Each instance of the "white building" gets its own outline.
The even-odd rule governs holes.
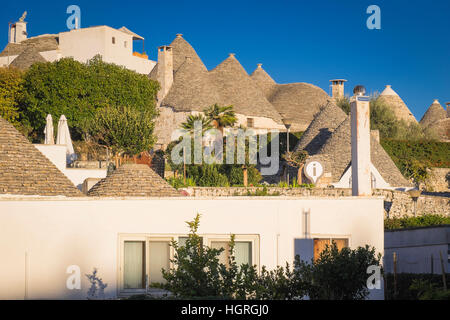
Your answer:
[[[155,65],[155,61],[149,60],[147,54],[134,51],[134,41],[144,41],[144,38],[136,34],[124,27],[117,29],[107,26],[97,26],[77,29],[57,34],[46,34],[30,38],[28,38],[27,25],[26,21],[19,21],[9,26],[9,42],[5,48],[0,54],[0,67],[11,65],[23,69],[25,69],[35,62],[48,61],[52,62],[62,58],[71,57],[80,62],[84,63],[91,59],[96,55],[101,55],[103,61],[120,65],[137,72],[141,74],[149,74]]]
[[[202,216],[199,232],[205,245],[218,248],[226,246],[231,234],[236,234],[236,262],[254,264],[259,271],[265,265],[269,270],[293,262],[296,254],[307,261],[318,256],[325,245],[335,241],[339,247],[355,248],[367,245],[374,247],[378,254],[384,252],[383,224],[383,198],[362,196],[334,198],[295,197],[224,197],[208,198],[184,197],[145,165],[124,165],[98,182],[85,197],[57,167],[10,124],[0,117],[0,250],[2,257],[0,264],[0,299],[86,299],[89,284],[85,276],[97,268],[100,276],[108,285],[104,294],[109,298],[146,292],[152,282],[162,282],[161,268],[170,268],[174,251],[169,245],[172,240],[183,242],[188,233],[186,222],[192,220],[199,212]],[[383,298],[383,288],[371,290],[371,298]],[[73,277],[79,277],[82,286],[72,286]],[[361,179],[371,179],[363,171]]]

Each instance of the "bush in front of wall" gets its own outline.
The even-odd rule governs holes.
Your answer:
[[[410,217],[406,216],[398,218],[396,217],[390,218],[386,218],[384,222],[384,226],[385,230],[401,229],[408,228],[426,227],[442,225],[450,225],[450,217],[444,215],[432,214],[425,214],[420,216],[414,217]]]

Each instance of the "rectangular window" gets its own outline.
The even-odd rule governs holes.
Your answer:
[[[127,45],[127,41],[124,41],[124,46],[126,49]]]
[[[141,289],[145,288],[145,242],[139,241],[126,241],[124,244],[124,289]]]
[[[252,242],[248,241],[235,241],[234,255],[236,264],[239,266],[243,264],[247,264],[252,265]],[[217,249],[224,248],[219,257],[219,262],[227,266],[228,266],[229,251],[230,249],[228,241],[211,241],[211,248]]]
[[[343,249],[344,247],[348,247],[348,239],[342,238],[320,238],[322,239],[316,238],[318,239],[314,239],[314,259],[315,261],[319,259],[320,255],[325,249],[327,245],[330,246],[332,242],[335,243],[339,251]]]
[[[162,275],[162,269],[168,270],[170,266],[170,242],[166,241],[149,241],[148,246],[149,244],[149,283],[164,283],[165,281]]]
[[[121,258],[120,265],[121,272],[119,276],[120,280],[120,290],[124,290],[124,292],[140,292],[150,290],[149,286],[153,283],[165,283],[162,273],[162,269],[168,270],[172,267],[171,260],[173,258],[174,250],[171,246],[171,240],[177,240],[179,246],[185,246],[188,236],[171,236],[160,235],[156,236],[136,235],[118,236],[121,244],[120,253]],[[257,263],[259,254],[254,248],[259,248],[259,241],[257,235],[237,235],[234,254],[237,265],[247,264],[251,265]],[[201,236],[201,245],[208,245],[214,248],[226,248],[219,257],[220,263],[228,265],[229,246],[228,244],[230,239],[229,235],[218,235],[214,236]]]
[[[249,128],[253,128],[254,126],[254,118],[247,118],[247,127]]]
[[[115,44],[115,37],[112,37],[112,44]]]

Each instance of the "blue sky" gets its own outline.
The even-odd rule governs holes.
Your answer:
[[[23,0],[15,3],[11,1],[2,4],[0,19],[3,26],[0,33],[0,47],[6,46],[8,21],[16,21],[26,9],[29,36],[66,31],[66,8],[72,4],[80,5],[82,27],[106,24],[115,27],[125,26],[146,38],[146,51],[155,61],[157,46],[171,43],[177,33],[183,33],[185,39],[191,43],[209,69],[214,68],[232,52],[250,74],[258,63],[263,63],[263,67],[278,83],[307,82],[317,85],[329,93],[329,79],[344,78],[348,80],[346,93],[350,93],[355,84],[364,84],[369,92],[382,91],[386,84],[391,84],[419,120],[435,98],[443,104],[450,99],[450,0],[392,0],[388,1],[372,0],[267,1],[262,0],[196,1],[152,1],[92,1],[77,0],[69,1],[35,1]],[[373,4],[381,8],[381,30],[370,30],[366,28],[367,7]]]

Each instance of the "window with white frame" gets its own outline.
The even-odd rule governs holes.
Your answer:
[[[172,240],[176,240],[179,246],[184,246],[188,237],[183,235],[177,236],[150,236],[120,235],[120,285],[121,291],[145,291],[153,283],[164,283],[161,269],[167,270],[172,266],[170,261],[173,257],[174,251],[172,246],[170,245]],[[236,235],[234,252],[235,260],[238,266],[243,264],[258,265],[259,255],[259,237],[256,235]],[[201,237],[203,244],[217,249],[222,248],[226,249],[221,254],[219,258],[220,262],[228,266],[229,247],[230,235],[211,235]]]

